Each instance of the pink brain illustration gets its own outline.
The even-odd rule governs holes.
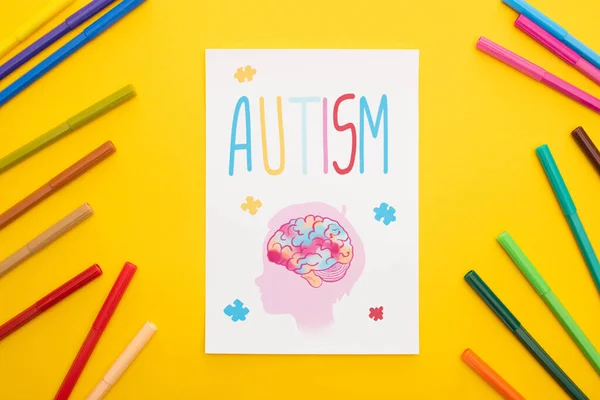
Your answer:
[[[267,246],[267,256],[269,261],[282,266],[304,278],[312,287],[317,288],[324,282],[330,283],[339,281],[346,275],[354,255],[351,239],[342,226],[335,220],[317,215],[305,215],[307,216],[291,220],[280,227],[269,240]]]

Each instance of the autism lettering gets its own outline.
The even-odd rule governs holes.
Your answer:
[[[269,240],[267,247],[268,260],[274,263],[285,267],[290,271],[299,275],[312,287],[319,288],[323,282],[332,283],[343,279],[349,268],[354,255],[354,250],[349,236],[342,226],[335,220],[317,215],[309,215],[291,220],[280,227]]]
[[[347,160],[333,160],[330,164],[329,155],[329,134],[328,99],[324,97],[291,97],[287,100],[293,104],[300,104],[299,111],[292,116],[286,115],[288,122],[298,123],[290,118],[299,118],[299,124],[301,128],[301,149],[291,149],[302,153],[302,173],[307,174],[308,169],[307,122],[308,104],[313,103],[321,103],[322,127],[322,158],[322,165],[318,168],[323,170],[323,174],[328,174],[330,165],[338,175],[345,175],[354,170],[358,157],[358,167],[361,174],[365,172],[365,133],[368,128],[373,139],[377,139],[381,128],[382,133],[383,161],[382,174],[388,174],[388,144],[389,140],[388,99],[386,93],[381,96],[377,113],[374,117],[366,97],[362,96],[359,100],[358,130],[354,122],[340,122],[340,107],[350,107],[349,103],[355,99],[355,94],[349,93],[336,98],[333,104],[332,115],[334,131],[347,137],[350,145],[350,150]],[[250,110],[250,101],[248,97],[243,96],[238,99],[234,109],[229,150],[229,175],[233,176],[235,172],[235,157],[245,156],[245,168],[247,172],[253,171],[252,132],[252,124]],[[259,115],[261,131],[262,160],[265,171],[270,175],[279,175],[285,171],[286,149],[282,96],[276,96],[277,109],[279,164],[276,168],[269,163],[264,98],[259,97]],[[238,138],[238,127],[242,113],[245,131],[239,133],[242,138]]]

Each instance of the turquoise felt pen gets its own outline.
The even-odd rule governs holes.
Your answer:
[[[556,164],[548,146],[544,144],[535,150],[559,203],[576,240],[598,290],[600,291],[600,264],[593,248],[577,212],[576,208],[565,183]]]

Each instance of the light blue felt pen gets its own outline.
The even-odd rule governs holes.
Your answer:
[[[543,28],[578,54],[597,68],[600,68],[600,56],[595,52],[577,39],[572,36],[563,28],[523,0],[501,0],[507,5],[520,14],[522,14]]]
[[[85,29],[62,47],[22,76],[10,85],[0,92],[0,107],[4,105],[13,98],[74,53],[109,28],[144,2],[146,0],[123,0],[123,1]]]
[[[600,291],[600,264],[581,221],[578,216],[576,208],[565,183],[547,145],[542,145],[535,150],[549,181],[576,240],[598,290]]]

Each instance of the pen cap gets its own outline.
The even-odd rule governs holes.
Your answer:
[[[66,19],[65,22],[70,29],[74,29],[98,13],[116,0],[93,0]]]
[[[72,130],[66,123],[62,123],[41,136],[35,139],[1,159],[0,160],[0,173],[4,172],[27,158],[30,157],[40,151],[43,147],[48,145],[64,136]]]
[[[115,311],[133,277],[137,270],[136,266],[128,262],[124,266],[121,271],[101,309],[93,325],[94,329],[100,332],[104,330]]]
[[[147,322],[137,334],[122,353],[119,358],[105,375],[103,380],[111,385],[115,385],[117,381],[123,374],[143,349],[157,331],[157,329],[155,325],[149,322]]]
[[[61,220],[37,237],[28,243],[27,247],[29,248],[31,252],[36,252],[53,242],[73,228],[88,218],[93,215],[93,210],[90,205],[86,203]]]
[[[9,52],[20,43],[19,39],[13,35],[2,39],[1,41],[0,39],[0,58],[4,57]]]
[[[524,398],[506,381],[484,361],[474,352],[470,349],[466,349],[461,355],[461,359],[483,378],[483,379],[501,394],[505,399],[512,400],[524,400]]]
[[[572,132],[573,137],[580,147],[584,152],[595,168],[600,172],[600,152],[596,146],[586,132],[583,127],[579,126],[574,130]]]
[[[580,58],[578,62],[576,63],[575,68],[577,69],[586,76],[600,86],[600,70],[590,63],[583,58]]]
[[[521,324],[480,277],[476,272],[472,270],[466,274],[464,278],[471,287],[493,311],[504,323],[511,331],[515,331]]]
[[[515,26],[527,34],[535,40],[553,52],[566,62],[572,65],[576,64],[581,58],[578,54],[528,18],[524,15],[520,15],[515,22]]]
[[[578,53],[582,55],[582,57],[586,59],[597,68],[600,68],[600,55],[587,46],[577,39],[569,34],[567,34],[563,39],[566,44],[570,47],[578,50]]]
[[[554,192],[565,215],[568,215],[576,213],[576,208],[564,181],[552,155],[548,146],[545,144],[536,148],[536,152]]]
[[[461,359],[475,370],[479,371],[482,369],[479,367],[486,364],[470,349],[466,349],[461,355]]]
[[[33,140],[24,146],[19,150],[29,156],[36,151],[41,147],[45,145],[50,144],[59,139],[63,137],[70,132],[71,128],[68,124],[62,122],[61,124],[53,128],[44,134]]]
[[[556,23],[550,20],[550,19],[523,0],[502,0],[504,4],[505,4],[520,14],[524,14],[528,16],[550,33],[559,39],[565,38],[568,34],[566,30]]]
[[[477,48],[483,52],[499,60],[525,74],[538,81],[542,80],[546,74],[545,70],[516,54],[484,37],[480,37],[476,45]]]
[[[85,173],[92,168],[111,155],[116,152],[116,149],[112,142],[108,141],[94,150],[58,175],[49,182],[49,186],[55,189],[57,189],[66,185]]]
[[[34,17],[15,32],[15,35],[21,42],[27,39],[34,32],[53,18],[59,13],[65,9],[76,0],[55,0],[49,4]]]
[[[497,237],[498,241],[527,279],[535,289],[539,295],[543,295],[550,291],[550,287],[536,269],[517,244],[513,239],[508,232],[504,232]]]
[[[96,37],[106,30],[126,15],[142,4],[146,0],[124,0],[95,22],[84,30],[83,33],[88,39],[92,39]]]
[[[83,126],[115,108],[136,96],[136,91],[132,85],[128,85],[75,115],[67,120],[67,124],[73,129],[77,129]]]
[[[36,302],[36,306],[40,311],[44,311],[67,297],[79,289],[102,275],[102,271],[99,265],[96,264],[87,269],[43,298]]]

